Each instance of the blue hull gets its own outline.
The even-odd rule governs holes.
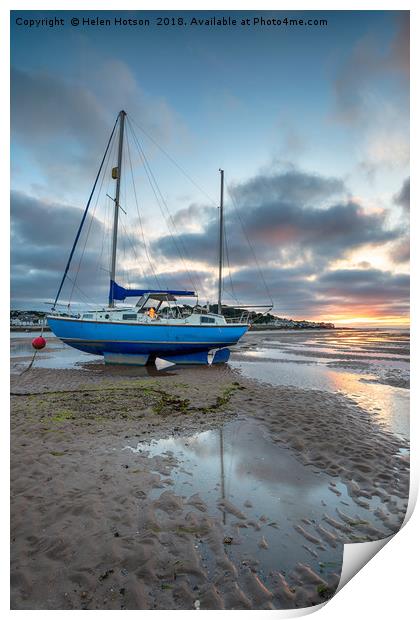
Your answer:
[[[207,352],[236,344],[241,337],[246,333],[248,325],[241,326],[161,325],[157,323],[149,324],[135,324],[87,321],[76,320],[69,318],[62,318],[48,317],[48,324],[55,335],[67,344],[81,351],[93,354],[107,356],[107,354],[130,355],[159,357],[180,356]]]

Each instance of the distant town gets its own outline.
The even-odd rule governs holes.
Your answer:
[[[280,317],[269,313],[265,315],[261,313],[249,312],[249,319],[252,323],[251,330],[284,329],[335,329],[335,324],[326,322],[319,322],[304,320],[298,320]],[[26,329],[40,327],[45,321],[45,317],[49,313],[35,310],[10,310],[10,327],[12,331],[22,331]],[[223,314],[230,318],[238,317],[246,310],[224,306],[223,309]],[[217,312],[217,306],[213,305],[209,307],[211,312]],[[49,329],[48,327],[43,329]]]

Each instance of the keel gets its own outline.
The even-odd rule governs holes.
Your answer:
[[[148,354],[144,355],[136,354],[128,354],[112,353],[104,352],[104,358],[105,364],[135,365],[136,366],[144,366],[148,363],[149,356]]]
[[[159,356],[163,359],[174,364],[191,365],[206,365],[206,366],[214,364],[225,363],[228,361],[230,354],[230,350],[226,348],[215,350],[215,353],[204,351],[185,354]]]

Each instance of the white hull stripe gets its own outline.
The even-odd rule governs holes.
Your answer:
[[[206,324],[192,324],[184,323],[180,324],[168,323],[163,323],[159,321],[152,323],[143,323],[115,321],[110,321],[70,319],[63,317],[49,317],[55,321],[62,321],[70,323],[83,324],[117,325],[121,327],[144,327],[187,328],[221,329],[230,328],[248,328],[248,324],[240,323],[218,324],[204,325]]]

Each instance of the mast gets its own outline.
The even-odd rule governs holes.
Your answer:
[[[116,186],[114,218],[113,229],[111,264],[111,271],[110,275],[111,283],[111,293],[109,303],[110,308],[115,306],[112,294],[113,286],[113,282],[115,282],[116,262],[117,241],[118,233],[118,225],[120,189],[121,180],[123,147],[124,129],[124,125],[126,113],[123,109],[119,114],[119,134],[118,155],[118,159],[116,175]],[[113,171],[113,177],[114,175],[114,169]]]
[[[220,435],[219,434],[220,444],[220,462],[221,470],[220,468],[221,478],[221,496],[223,502],[226,499],[225,490],[225,482],[224,459],[224,452],[223,431],[223,427],[220,427],[219,431]],[[223,523],[226,524],[226,511],[223,506]]]
[[[219,170],[221,176],[220,199],[220,208],[219,231],[219,270],[218,293],[218,314],[221,315],[222,313],[222,275],[223,253],[223,205],[224,183],[224,170],[220,169]]]
[[[54,310],[58,301],[61,292],[70,267],[74,253],[87,215],[97,184],[100,175],[116,128],[118,121],[118,117],[117,117],[106,147],[97,175],[84,211],[83,216],[81,221],[70,253],[58,291],[55,298],[52,310]]]

